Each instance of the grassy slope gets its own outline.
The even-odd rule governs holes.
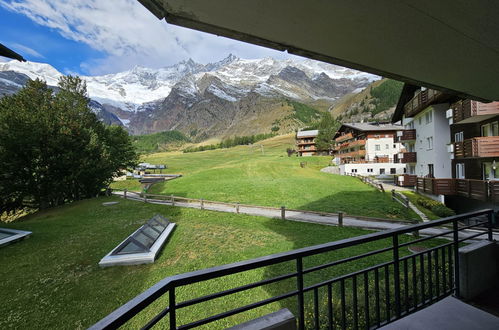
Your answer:
[[[145,156],[145,160],[152,163],[167,163],[170,173],[180,173],[184,175],[182,178],[153,186],[149,192],[220,201],[243,203],[279,207],[283,205],[289,208],[332,212],[343,211],[349,214],[377,217],[407,219],[418,219],[412,211],[407,211],[396,202],[392,202],[389,194],[383,194],[364,184],[355,178],[323,173],[318,170],[328,165],[331,157],[287,157],[285,151],[287,147],[294,147],[292,134],[273,138],[257,143],[263,145],[264,152],[263,156],[259,146],[239,146],[234,148],[185,154],[179,153],[161,153]],[[116,183],[112,186],[119,188],[138,189],[139,185],[134,180],[121,183]],[[305,168],[300,167],[300,162],[308,162]]]
[[[86,328],[166,276],[331,241],[368,233],[364,230],[353,228],[342,228],[305,223],[283,221],[259,217],[186,209],[121,200],[118,205],[103,207],[101,202],[119,199],[113,197],[82,201],[31,215],[20,221],[1,225],[5,227],[34,231],[32,237],[24,241],[0,248],[0,302],[0,328],[43,329],[56,328],[73,329]],[[174,233],[154,264],[105,268],[101,269],[97,264],[102,257],[155,213],[161,213],[177,223]],[[294,289],[295,281],[291,279],[279,284],[251,290],[242,294],[193,307],[179,313],[179,323],[186,323],[193,316],[205,316],[217,313],[226,305],[234,307]],[[218,281],[214,280],[179,290],[181,301],[202,294],[252,282],[292,271],[293,263],[286,263],[256,271],[247,272]],[[305,267],[337,258],[363,253],[383,247],[389,242],[376,242],[361,246],[353,247],[326,255],[305,259]],[[389,258],[390,253],[352,264],[345,264],[305,279],[309,283],[381,262]],[[207,328],[222,328],[285,307],[294,308],[292,302],[288,300],[232,317]],[[141,314],[127,327],[133,329],[157,312],[160,306],[156,304]],[[401,237],[404,242],[409,237]]]

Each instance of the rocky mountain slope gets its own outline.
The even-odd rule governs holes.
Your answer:
[[[249,60],[230,55],[221,61],[202,65],[191,60],[183,61],[175,65],[158,69],[139,67],[123,72],[101,76],[85,76],[93,110],[108,122],[115,120],[125,126],[134,134],[151,133],[175,129],[197,139],[215,136],[248,135],[268,132],[272,129],[284,133],[306,124],[300,120],[291,101],[309,105],[319,110],[328,110],[346,94],[359,92],[379,77],[365,73],[311,60],[278,60],[270,58]],[[55,86],[61,74],[48,64],[28,62],[24,63],[13,61],[0,64],[0,94],[9,94],[22,86],[28,77],[46,80],[49,85]]]
[[[392,116],[402,88],[403,83],[388,79],[383,79],[374,82],[358,93],[347,94],[337,101],[331,110],[331,114],[338,120],[342,122],[357,122],[380,121],[390,121]]]

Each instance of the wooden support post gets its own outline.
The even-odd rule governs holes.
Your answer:
[[[127,189],[124,189],[124,199],[127,199]]]
[[[171,195],[171,200],[172,206],[175,206],[175,202],[174,195]]]
[[[392,192],[392,201],[395,201],[395,191],[393,188],[391,192]]]
[[[204,200],[202,199],[200,199],[201,210],[204,210]]]
[[[344,213],[340,211],[339,213],[338,211],[338,226],[341,227],[343,226],[343,217]]]
[[[147,195],[144,191],[143,196],[143,200],[145,204],[147,201]]]
[[[236,213],[239,214],[240,212],[240,204],[238,203],[235,204],[236,209]]]
[[[285,206],[281,206],[281,219],[284,220],[285,220]]]

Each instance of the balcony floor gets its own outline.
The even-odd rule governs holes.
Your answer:
[[[463,302],[453,297],[448,297],[415,313],[380,328],[384,330],[453,330],[457,329],[466,330],[470,329],[493,330],[499,329],[499,318],[495,316]]]

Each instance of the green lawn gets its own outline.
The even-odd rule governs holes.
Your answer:
[[[0,328],[41,329],[63,328],[68,329],[86,328],[166,276],[242,260],[369,233],[365,230],[279,220],[252,216],[187,209],[122,200],[114,196],[82,201],[30,215],[18,221],[1,226],[32,231],[32,238],[0,248],[0,316]],[[155,213],[163,214],[178,224],[168,243],[153,265],[119,266],[101,269],[97,264],[101,258]],[[207,316],[221,311],[228,306],[233,307],[267,298],[294,288],[295,280],[291,279],[281,283],[254,289],[244,293],[190,307],[179,313],[179,323],[183,324],[194,317]],[[213,280],[178,290],[180,301],[202,294],[225,289],[293,271],[293,262],[278,265],[227,277],[222,280]],[[341,266],[306,277],[306,282],[310,283],[381,262],[391,257],[387,253]],[[305,267],[384,247],[389,242],[379,241],[305,259]],[[207,328],[222,328],[285,307],[293,308],[294,301],[287,300],[228,318]],[[134,329],[156,313],[161,305],[155,304],[137,317],[128,327]],[[118,199],[120,204],[106,207],[100,203]],[[159,302],[163,305],[167,302],[163,299]],[[401,241],[411,238],[406,236]]]
[[[285,149],[293,146],[294,141],[291,135],[272,138],[261,142],[254,146],[240,146],[232,148],[184,154],[179,152],[161,153],[144,156],[143,160],[152,163],[164,163],[168,165],[168,172],[174,174],[183,174],[182,178],[154,185],[148,192],[211,200],[279,207],[283,205],[288,208],[329,212],[342,211],[352,215],[400,219],[419,219],[413,211],[404,209],[400,204],[392,201],[389,193],[381,193],[355,178],[324,173],[318,171],[329,164],[331,157],[287,157]],[[112,184],[115,188],[139,190],[140,186],[135,179]],[[306,162],[305,168],[300,167],[300,162]]]

